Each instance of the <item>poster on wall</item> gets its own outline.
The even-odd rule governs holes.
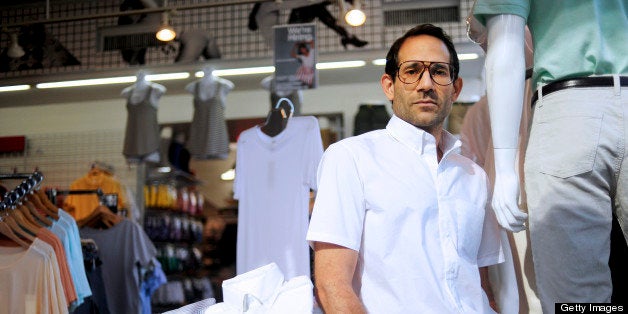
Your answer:
[[[306,23],[302,24],[293,24],[277,26],[274,27],[274,54],[275,76],[276,90],[315,89],[318,84],[318,72],[316,69],[317,51],[315,42],[316,38],[316,27],[315,23]]]

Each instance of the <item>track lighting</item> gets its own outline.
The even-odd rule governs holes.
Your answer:
[[[25,55],[25,52],[18,42],[18,33],[14,32],[10,34],[10,45],[7,51],[7,56],[11,58],[19,58]]]
[[[169,17],[170,13],[168,12],[163,12],[162,15],[162,23],[159,29],[156,34],[156,38],[161,41],[167,42],[172,40],[176,37],[176,33],[174,29],[169,25]]]
[[[352,9],[348,11],[345,15],[345,20],[349,25],[354,26],[360,26],[364,24],[366,20],[366,16],[365,14],[361,9],[361,3],[360,5],[361,0],[354,0],[354,4]]]

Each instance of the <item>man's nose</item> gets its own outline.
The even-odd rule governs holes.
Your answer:
[[[416,88],[419,90],[431,90],[433,87],[433,81],[429,72],[429,68],[425,67],[421,73],[419,75],[419,79],[418,79]]]

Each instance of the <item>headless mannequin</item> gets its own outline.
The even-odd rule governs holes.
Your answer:
[[[218,96],[214,94],[215,90],[215,85],[219,83],[223,85],[224,87],[220,89],[221,97],[225,97],[227,93],[235,87],[234,83],[226,79],[214,76],[212,72],[216,69],[212,66],[206,66],[202,69],[204,76],[200,79],[185,86],[185,90],[197,97],[202,101]],[[198,89],[197,91],[196,84],[198,84]]]
[[[202,69],[204,76],[200,79],[187,85],[185,89],[194,96],[194,112],[192,122],[190,126],[189,136],[187,144],[187,148],[192,156],[197,159],[212,159],[216,158],[223,159],[227,157],[229,152],[229,140],[227,127],[224,115],[224,110],[226,106],[226,96],[235,86],[231,81],[212,75],[215,70],[213,66],[208,65]]]
[[[287,98],[291,100],[295,109],[292,112],[293,115],[300,115],[302,101],[303,103],[302,91],[298,89],[288,90],[276,90],[274,82],[274,77],[275,76],[271,75],[264,78],[261,82],[261,87],[270,92],[270,100],[271,104],[270,108],[272,109],[276,106],[279,99],[283,98]]]
[[[289,118],[283,108],[272,108],[269,113],[265,122],[260,128],[262,132],[271,137],[277,136],[279,134],[286,128]]]
[[[121,95],[128,100],[128,106],[138,105],[144,101],[149,96],[150,104],[157,110],[159,100],[166,91],[165,87],[159,84],[151,82],[146,80],[147,73],[142,70],[138,71],[135,84],[122,90]],[[137,162],[143,161],[154,162],[159,162],[160,158],[159,145],[157,145],[157,149],[153,152],[140,156],[130,155],[126,154],[126,142],[125,144],[125,153],[128,161]],[[157,136],[157,144],[159,141],[159,133]],[[134,143],[129,145],[134,146]],[[128,133],[127,136],[131,136]]]

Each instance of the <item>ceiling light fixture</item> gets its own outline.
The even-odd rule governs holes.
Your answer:
[[[10,34],[10,45],[7,51],[7,56],[11,58],[19,58],[25,55],[25,52],[18,42],[18,33],[14,32]]]
[[[11,86],[0,86],[0,92],[4,92],[17,91],[26,90],[30,89],[30,85],[15,85]]]
[[[138,77],[135,76],[123,76],[119,77],[113,77],[96,79],[74,80],[70,81],[50,82],[36,84],[35,88],[42,89],[72,87],[86,86],[103,85],[127,83],[134,83]],[[158,81],[171,80],[186,79],[191,75],[187,72],[176,72],[178,73],[155,74],[146,76],[146,81]]]
[[[174,29],[169,25],[169,20],[170,12],[163,12],[162,15],[162,23],[159,29],[156,34],[156,37],[158,40],[166,42],[171,41],[176,37],[176,33]]]
[[[364,24],[366,20],[366,16],[364,12],[364,11],[361,10],[361,0],[355,0],[354,3],[353,8],[346,13],[345,16],[345,20],[349,25],[354,26],[360,26]]]
[[[274,73],[276,67],[272,66],[263,66],[259,67],[238,68],[230,69],[218,69],[213,71],[212,74],[216,76],[227,76],[242,75],[259,74],[263,74]],[[201,77],[205,74],[201,71],[197,71],[195,75],[197,77]]]
[[[362,60],[356,60],[352,61],[347,61],[331,62],[317,63],[316,65],[316,69],[335,69],[346,68],[361,67],[366,65],[366,62]]]

